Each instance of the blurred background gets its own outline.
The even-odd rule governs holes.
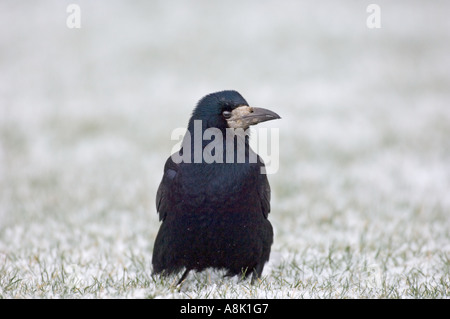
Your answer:
[[[274,252],[294,251],[310,245],[324,246],[341,241],[347,245],[359,245],[363,234],[373,241],[399,236],[402,243],[418,237],[432,247],[449,251],[450,167],[450,3],[446,1],[376,1],[381,9],[381,29],[367,28],[367,6],[374,1],[176,1],[24,1],[2,0],[0,6],[0,254],[56,247],[57,251],[78,251],[82,255],[96,245],[118,256],[131,249],[150,255],[154,237],[159,226],[154,201],[164,164],[175,142],[170,140],[172,129],[186,126],[192,109],[202,96],[218,90],[235,89],[252,105],[273,109],[283,120],[264,123],[263,127],[280,127],[280,170],[269,177],[272,187],[272,219],[276,233]],[[81,28],[68,28],[66,21],[71,13],[65,11],[70,3],[79,4]]]

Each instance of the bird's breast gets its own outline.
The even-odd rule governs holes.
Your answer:
[[[253,175],[245,164],[208,164],[209,167],[201,166],[184,170],[180,176],[181,191],[185,197],[189,199],[196,205],[203,205],[207,204],[218,205],[218,207],[224,207],[230,205],[236,206],[235,201],[242,201],[251,191],[254,186],[252,186]]]

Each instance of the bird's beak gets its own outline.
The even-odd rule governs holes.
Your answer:
[[[255,125],[259,123],[267,121],[282,118],[274,112],[267,109],[247,106],[248,105],[243,105],[245,106],[240,106],[234,109],[231,113],[231,117],[227,120],[229,128],[240,128],[247,129],[251,125]]]

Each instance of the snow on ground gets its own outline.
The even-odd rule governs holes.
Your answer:
[[[3,1],[0,5],[0,251],[0,296],[8,298],[90,297],[215,298],[352,298],[357,297],[448,298],[450,294],[450,107],[450,22],[447,17],[450,5],[444,1],[377,2],[381,9],[381,29],[369,29],[366,25],[368,2],[299,1],[197,2],[195,6],[189,3],[101,1],[45,1],[33,3]],[[222,279],[220,272],[208,271],[190,276],[181,290],[172,286],[177,278],[161,279],[151,275],[151,250],[159,224],[153,203],[164,163],[176,141],[169,140],[173,129],[185,126],[193,106],[204,94],[223,89],[238,89],[251,105],[271,108],[282,116],[282,120],[261,125],[280,129],[280,170],[269,177],[272,187],[272,210],[270,217],[276,233],[272,256],[264,271],[264,281],[254,286],[236,279]],[[69,29],[66,25],[68,3],[78,3],[81,9],[81,29]]]

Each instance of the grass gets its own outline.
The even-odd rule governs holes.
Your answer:
[[[246,3],[237,10],[224,4],[179,7],[180,11],[172,17],[170,4],[139,4],[137,8],[110,1],[106,7],[82,2],[82,29],[69,31],[64,24],[65,5],[42,1],[38,10],[24,10],[21,4],[2,2],[0,11],[8,13],[3,22],[0,65],[0,298],[450,298],[450,200],[449,93],[448,52],[447,3],[432,6],[410,1],[407,16],[403,4],[381,3],[384,24],[378,31],[365,28],[366,6],[346,3],[345,9],[331,1],[319,7],[299,3],[265,4],[267,12],[280,12],[269,17]],[[226,88],[238,89],[253,105],[274,109],[284,119],[262,126],[280,125],[280,170],[269,178],[272,189],[272,210],[269,216],[276,232],[271,257],[264,270],[262,280],[253,285],[238,278],[223,278],[224,272],[211,270],[189,276],[181,287],[174,286],[179,276],[163,278],[152,275],[151,254],[159,224],[154,202],[164,163],[175,142],[170,140],[171,130],[185,125],[194,104],[203,94]],[[217,25],[216,16],[225,14],[230,25]],[[242,33],[242,21],[251,21]],[[433,23],[424,23],[431,16]]]
[[[208,270],[202,273],[191,275],[181,287],[176,287],[177,276],[171,276],[166,278],[150,275],[149,261],[130,256],[125,267],[113,269],[96,265],[75,265],[61,259],[53,261],[52,266],[37,258],[31,260],[23,271],[1,269],[2,297],[22,297],[31,296],[41,298],[90,298],[123,297],[155,298],[163,296],[174,298],[440,298],[448,296],[450,289],[448,273],[430,275],[415,267],[398,269],[395,273],[388,272],[390,260],[385,260],[384,264],[374,264],[349,251],[341,255],[338,249],[332,248],[325,254],[312,258],[302,255],[309,252],[290,256],[274,267],[269,274],[264,276],[262,280],[253,285],[248,281],[237,279],[223,279],[223,272]],[[96,275],[85,276],[92,268],[96,268]]]
[[[446,251],[429,251],[425,241],[421,247],[415,242],[405,246],[403,241],[383,240],[379,238],[374,242],[362,236],[353,246],[341,246],[344,241],[335,240],[326,248],[311,244],[295,253],[291,248],[280,252],[277,244],[261,281],[253,285],[249,281],[236,278],[223,278],[224,272],[210,270],[197,274],[191,274],[181,288],[175,285],[179,276],[162,277],[151,275],[150,241],[139,248],[138,239],[126,236],[113,238],[90,235],[82,233],[78,245],[69,243],[62,247],[63,238],[46,248],[39,249],[30,245],[16,253],[3,254],[0,272],[1,297],[76,298],[97,298],[120,297],[157,298],[164,296],[170,298],[447,298],[450,292],[450,263]],[[38,230],[28,229],[31,236]]]

